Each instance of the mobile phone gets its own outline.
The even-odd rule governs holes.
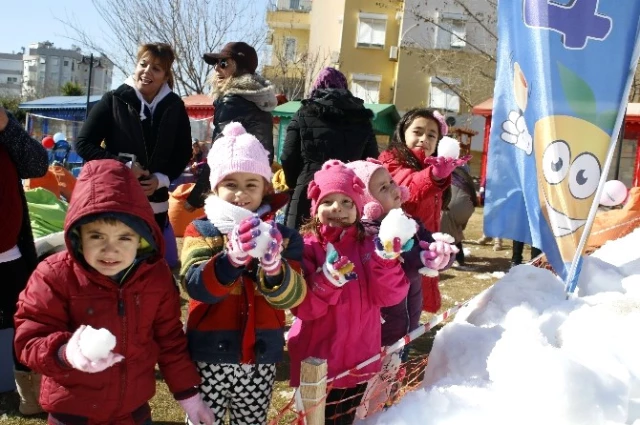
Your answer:
[[[124,160],[125,160],[128,162],[130,161],[132,165],[136,162],[136,155],[134,154],[126,153],[122,153],[122,152],[118,154],[118,158]]]

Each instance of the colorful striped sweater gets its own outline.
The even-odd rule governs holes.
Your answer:
[[[190,297],[187,332],[192,359],[199,362],[232,364],[243,363],[250,364],[255,363],[262,364],[275,363],[282,360],[284,345],[285,310],[299,305],[306,296],[306,286],[301,269],[303,240],[297,231],[278,224],[278,228],[283,235],[282,272],[275,282],[265,276],[255,259],[248,267],[237,269],[230,265],[225,252],[226,237],[204,216],[194,221],[186,227],[181,257],[181,280]]]

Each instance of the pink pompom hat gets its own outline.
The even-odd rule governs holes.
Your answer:
[[[250,173],[259,175],[266,179],[267,183],[271,182],[272,173],[268,157],[268,153],[256,137],[248,133],[240,123],[236,122],[231,122],[224,127],[222,134],[223,136],[216,140],[207,157],[207,162],[211,170],[210,177],[211,188],[215,189],[220,182],[227,176],[233,173],[240,172]]]
[[[384,168],[381,162],[373,158],[369,158],[366,160],[361,160],[348,163],[346,166],[354,171],[357,176],[363,181],[365,188],[363,196],[364,201],[363,214],[363,219],[375,220],[379,219],[384,213],[383,207],[371,194],[369,186],[371,178],[378,169]],[[409,193],[408,189],[403,186],[399,186],[401,199],[403,203],[408,199]]]
[[[316,216],[319,203],[323,198],[331,194],[338,193],[345,195],[352,199],[357,209],[359,216],[362,217],[363,204],[364,184],[361,179],[357,177],[353,170],[349,168],[342,162],[338,160],[328,160],[323,165],[321,169],[314,174],[314,179],[309,184],[307,191],[307,195],[311,202],[311,215]]]

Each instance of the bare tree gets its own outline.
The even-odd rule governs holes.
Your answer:
[[[276,87],[277,91],[284,94],[288,100],[298,100],[306,97],[305,89],[311,86],[315,77],[327,59],[327,55],[322,55],[320,51],[312,52],[304,51],[299,53],[288,50],[285,39],[275,40],[272,46],[272,52],[271,65],[265,66],[264,73]]]
[[[260,50],[264,41],[265,29],[263,12],[250,0],[91,0],[111,35],[102,40],[97,40],[82,26],[81,21],[72,16],[65,19],[59,19],[68,29],[67,37],[90,50],[102,52],[112,60],[116,68],[126,75],[133,71],[138,44],[149,42],[164,42],[170,44],[175,50],[177,59],[174,67],[176,90],[181,95],[204,93],[207,89],[207,78],[210,68],[202,59],[202,53],[218,51],[227,41],[242,40]]]
[[[492,95],[495,82],[495,74],[497,61],[495,51],[498,39],[497,30],[497,0],[442,0],[435,9],[435,13],[429,13],[426,0],[414,0],[409,8],[404,12],[419,26],[426,27],[428,36],[419,40],[409,37],[404,38],[400,47],[410,54],[418,55],[425,73],[439,77],[435,83],[444,87],[459,97],[460,101],[470,108]],[[452,10],[460,11],[465,17],[466,34],[474,33],[473,37],[460,35],[440,16]],[[446,34],[453,41],[459,40],[464,47],[456,49],[440,49],[435,38],[438,33]],[[398,0],[390,0],[396,7],[400,6]]]

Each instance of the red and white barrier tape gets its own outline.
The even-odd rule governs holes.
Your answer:
[[[338,379],[344,378],[352,373],[361,369],[376,361],[385,357],[388,353],[392,353],[401,349],[409,343],[429,331],[437,325],[453,316],[461,309],[469,304],[471,300],[469,300],[456,305],[439,315],[435,316],[428,322],[422,325],[399,340],[395,343],[382,349],[380,353],[361,363],[352,369],[327,380],[328,383]]]

